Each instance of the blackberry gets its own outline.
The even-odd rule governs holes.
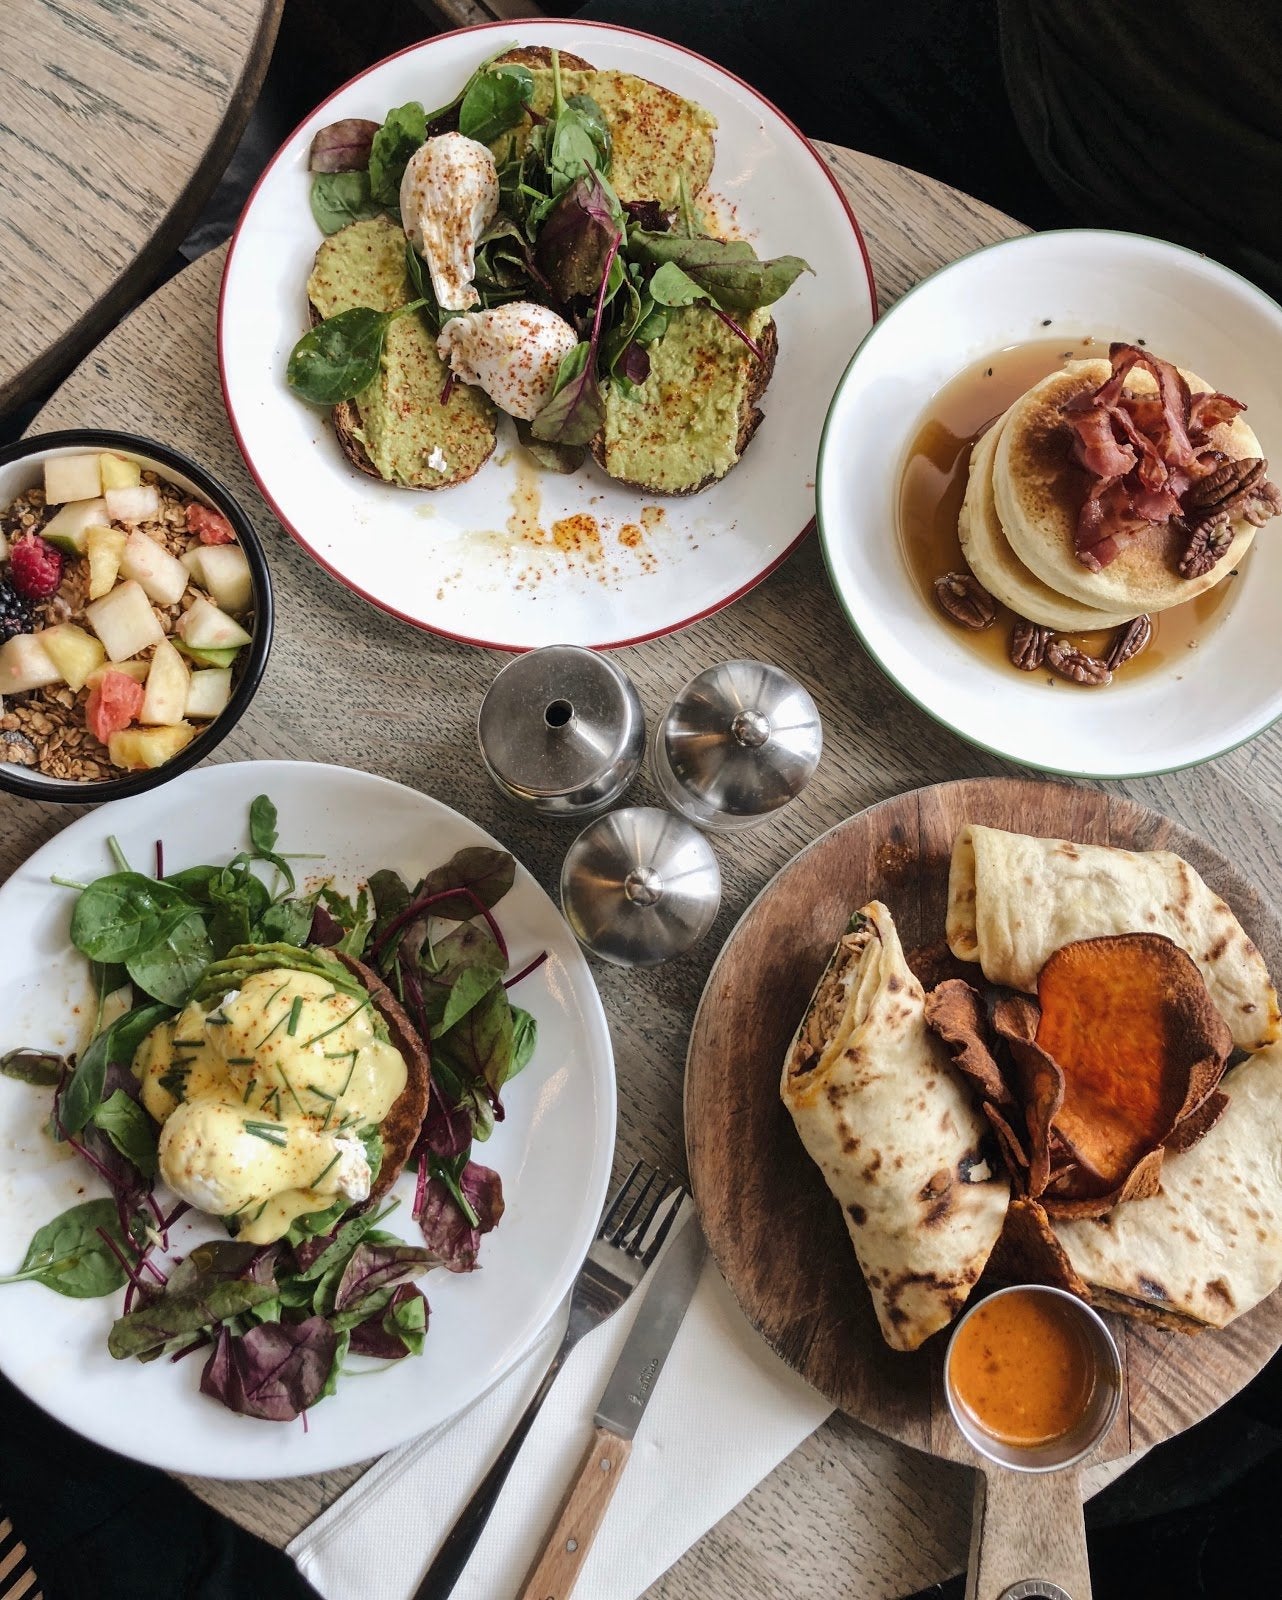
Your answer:
[[[8,580],[0,580],[0,643],[20,634],[33,632],[34,624],[27,604],[14,590]]]

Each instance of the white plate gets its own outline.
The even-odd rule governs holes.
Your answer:
[[[871,325],[876,304],[871,272],[858,226],[830,172],[798,130],[747,85],[688,50],[627,30],[567,20],[473,28],[432,39],[375,65],[334,94],[292,134],[259,181],[233,239],[224,277],[219,318],[220,361],[226,406],[242,453],[265,498],[292,535],[339,580],[395,617],[466,642],[513,650],[560,642],[611,647],[670,632],[729,603],[768,574],[796,544],[813,519],[816,454],[824,413],[846,358]],[[614,483],[591,465],[568,478],[538,471],[504,418],[495,454],[472,480],[447,490],[416,493],[371,480],[345,461],[325,415],[292,395],[283,378],[289,351],[307,325],[305,283],[321,237],[309,210],[308,148],[316,130],[342,117],[383,119],[388,109],[415,98],[430,106],[449,101],[477,66],[509,41],[568,49],[600,67],[633,71],[702,104],[718,118],[717,155],[712,184],[761,255],[797,254],[813,267],[775,308],[781,354],[763,405],[765,420],[741,462],[722,482],[691,498],[647,497]],[[601,539],[567,551],[552,541],[553,523],[577,514],[594,518]]]
[[[909,293],[874,328],[852,360],[833,400],[821,447],[817,491],[819,524],[830,576],[853,627],[886,674],[924,710],[975,744],[1030,766],[1076,776],[1119,778],[1172,770],[1214,758],[1254,736],[1282,715],[1282,630],[1277,627],[1275,597],[1282,584],[1282,522],[1263,528],[1228,601],[1190,659],[1091,692],[982,660],[920,595],[905,565],[895,533],[899,484],[907,452],[935,393],[977,359],[1020,342],[1091,335],[1106,349],[1110,339],[1138,340],[1248,404],[1247,418],[1273,461],[1282,463],[1282,308],[1245,279],[1194,252],[1144,236],[1071,229],[1028,236],[993,245],[940,270]]]
[[[201,1355],[179,1362],[115,1362],[105,1348],[124,1293],[89,1301],[66,1299],[35,1283],[0,1286],[0,1367],[15,1385],[60,1421],[106,1447],[169,1470],[215,1477],[263,1479],[328,1470],[366,1459],[410,1439],[468,1406],[519,1360],[565,1296],[595,1230],[609,1178],[615,1127],[613,1060],[606,1022],[588,967],[563,919],[529,873],[518,866],[516,883],[497,911],[516,969],[546,948],[550,959],[513,994],[539,1021],[537,1050],[526,1070],[504,1090],[505,1119],[475,1155],[502,1176],[506,1209],[498,1228],[483,1241],[480,1270],[463,1276],[436,1270],[420,1281],[432,1309],[424,1352],[379,1372],[349,1377],[301,1423],[278,1424],[237,1416],[199,1393]],[[86,963],[68,945],[68,919],[74,895],[49,883],[51,873],[84,881],[113,869],[105,840],[114,833],[131,862],[150,871],[156,839],[164,839],[166,870],[228,859],[245,844],[248,802],[266,792],[278,806],[282,851],[320,853],[297,869],[359,878],[381,866],[397,867],[411,881],[464,846],[496,842],[449,807],[403,786],[347,769],[292,761],[213,766],[181,776],[162,790],[111,804],[79,819],[30,858],[0,890],[0,958],[6,975],[2,1049],[29,1043],[67,1052],[85,1043]],[[62,1156],[41,1131],[50,1094],[0,1077],[0,1274],[16,1269],[35,1230],[66,1207],[103,1189],[75,1155]],[[387,1225],[412,1239],[412,1182],[403,1176],[395,1191],[403,1201]],[[208,1224],[185,1238],[218,1235]]]

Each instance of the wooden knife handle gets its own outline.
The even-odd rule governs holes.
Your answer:
[[[560,1508],[554,1524],[521,1591],[518,1600],[567,1600],[576,1582],[583,1561],[599,1529],[619,1479],[631,1453],[632,1443],[599,1426],[595,1431],[592,1444]]]

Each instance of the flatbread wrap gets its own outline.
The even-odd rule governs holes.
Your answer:
[[[1230,1104],[1216,1123],[1192,1148],[1165,1158],[1159,1194],[1127,1202],[1098,1219],[1053,1223],[1054,1232],[1096,1304],[1191,1333],[1205,1327],[1222,1327],[1254,1306],[1282,1282],[1282,1155],[1275,1132],[1282,1123],[1282,1045],[1275,1044],[1247,1058],[1220,1082]]]
[[[969,1297],[1003,1227],[1010,1187],[984,1146],[988,1127],[943,1045],[926,1025],[923,989],[908,965],[887,906],[874,900],[857,913],[824,972],[785,1058],[780,1091],[804,1145],[839,1203],[885,1339],[896,1350],[911,1351],[953,1319]]]
[[[1258,1050],[1282,1036],[1277,995],[1262,957],[1231,910],[1181,857],[1169,852],[1139,852],[1024,835],[968,823],[956,837],[951,862],[946,932],[950,950],[960,959],[979,963],[988,981],[1035,994],[1040,971],[1052,954],[1073,941],[1126,933],[1159,933],[1169,938],[1195,961],[1238,1049]]]

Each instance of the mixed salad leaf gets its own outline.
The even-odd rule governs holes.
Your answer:
[[[136,869],[109,840],[116,870],[89,883],[56,882],[77,892],[70,919],[71,943],[91,961],[98,1009],[91,1040],[76,1057],[21,1046],[0,1056],[0,1074],[53,1093],[49,1132],[92,1166],[110,1193],[73,1206],[37,1231],[20,1266],[0,1283],[37,1282],[70,1298],[93,1298],[125,1290],[125,1302],[107,1340],[113,1357],[146,1360],[205,1352],[200,1389],[240,1413],[270,1420],[294,1419],[332,1391],[350,1354],[396,1360],[421,1351],[429,1323],[429,1305],[416,1281],[434,1267],[460,1273],[475,1269],[482,1237],[498,1223],[504,1206],[500,1176],[471,1157],[503,1115],[501,1089],[532,1057],[538,1032],[533,1016],[509,1000],[508,989],[543,961],[509,977],[509,951],[493,911],[514,884],[515,862],[505,852],[485,847],[464,848],[411,886],[393,869],[379,869],[350,897],[327,880],[301,890],[279,844],[276,808],[265,795],[249,808],[249,847],[222,866],[200,865],[165,875],[160,845],[154,875]],[[165,1212],[158,1187],[157,1126],[144,1107],[131,1063],[144,1038],[192,1001],[211,1006],[255,973],[280,967],[315,973],[369,1003],[360,981],[331,959],[337,951],[371,965],[401,1001],[430,1056],[429,1107],[413,1153],[415,1219],[422,1242],[411,1243],[379,1226],[399,1202],[354,1204],[342,1195],[329,1208],[298,1217],[277,1242],[259,1246],[232,1237],[201,1242],[181,1257],[171,1254],[170,1230],[189,1207],[181,1201]],[[374,1179],[383,1155],[377,1126],[358,1129]]]

